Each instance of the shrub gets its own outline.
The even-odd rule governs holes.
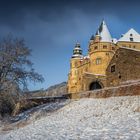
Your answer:
[[[5,117],[6,116],[11,115],[15,106],[16,98],[16,96],[14,96],[10,95],[10,96],[7,94],[1,94],[0,97],[0,113],[1,117]]]

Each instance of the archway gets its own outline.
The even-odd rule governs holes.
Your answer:
[[[103,88],[102,87],[100,83],[97,81],[95,81],[91,83],[89,87],[89,90],[95,90]]]

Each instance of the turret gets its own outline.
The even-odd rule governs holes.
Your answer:
[[[79,60],[83,58],[82,51],[81,46],[80,48],[80,43],[76,43],[75,48],[74,46],[73,54],[71,60],[71,68],[76,68],[78,64]]]
[[[68,85],[68,92],[71,93],[76,93],[77,92],[77,88],[78,76],[78,68],[77,68],[79,61],[83,58],[82,51],[82,50],[79,43],[77,43],[74,48],[72,57],[70,61],[70,65],[71,63],[70,67],[70,71],[69,76],[68,83],[67,87]]]
[[[95,36],[93,34],[90,39],[89,43],[92,44],[95,39]]]
[[[94,52],[101,51],[105,52],[106,51],[114,51],[115,49],[115,43],[113,42],[113,38],[112,38],[107,26],[104,20],[103,20],[100,25],[94,36],[92,35],[90,39],[89,46],[89,54],[92,54]]]
[[[72,58],[79,58],[83,57],[82,54],[82,50],[79,43],[76,43],[75,48],[74,47]]]
[[[95,38],[96,36],[99,40],[100,39],[101,42],[112,42],[112,38],[107,26],[104,20],[103,20],[100,25],[96,33],[96,34]]]
[[[94,42],[100,42],[101,38],[102,37],[98,34],[96,34],[94,40]]]

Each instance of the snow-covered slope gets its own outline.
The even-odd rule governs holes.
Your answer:
[[[140,136],[140,96],[127,96],[125,97],[114,97],[103,99],[82,99],[74,101],[62,108],[54,112],[47,116],[41,118],[22,128],[13,130],[6,134],[0,134],[0,140],[57,140],[75,140],[79,139],[88,140],[111,140],[109,139],[118,140],[139,140]]]

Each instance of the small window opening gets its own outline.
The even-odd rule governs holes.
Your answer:
[[[96,61],[96,65],[102,64],[101,63],[101,58],[97,58]]]
[[[114,65],[112,66],[111,67],[111,71],[112,73],[115,72],[116,66]]]
[[[107,46],[105,45],[103,45],[103,49],[107,49]]]
[[[130,37],[130,41],[134,41],[132,37]]]
[[[114,46],[113,48],[112,46],[112,50],[115,50]]]
[[[94,50],[97,50],[98,48],[98,46],[96,46],[95,45]]]
[[[121,76],[122,78],[120,71],[118,74],[119,79],[121,79]]]

